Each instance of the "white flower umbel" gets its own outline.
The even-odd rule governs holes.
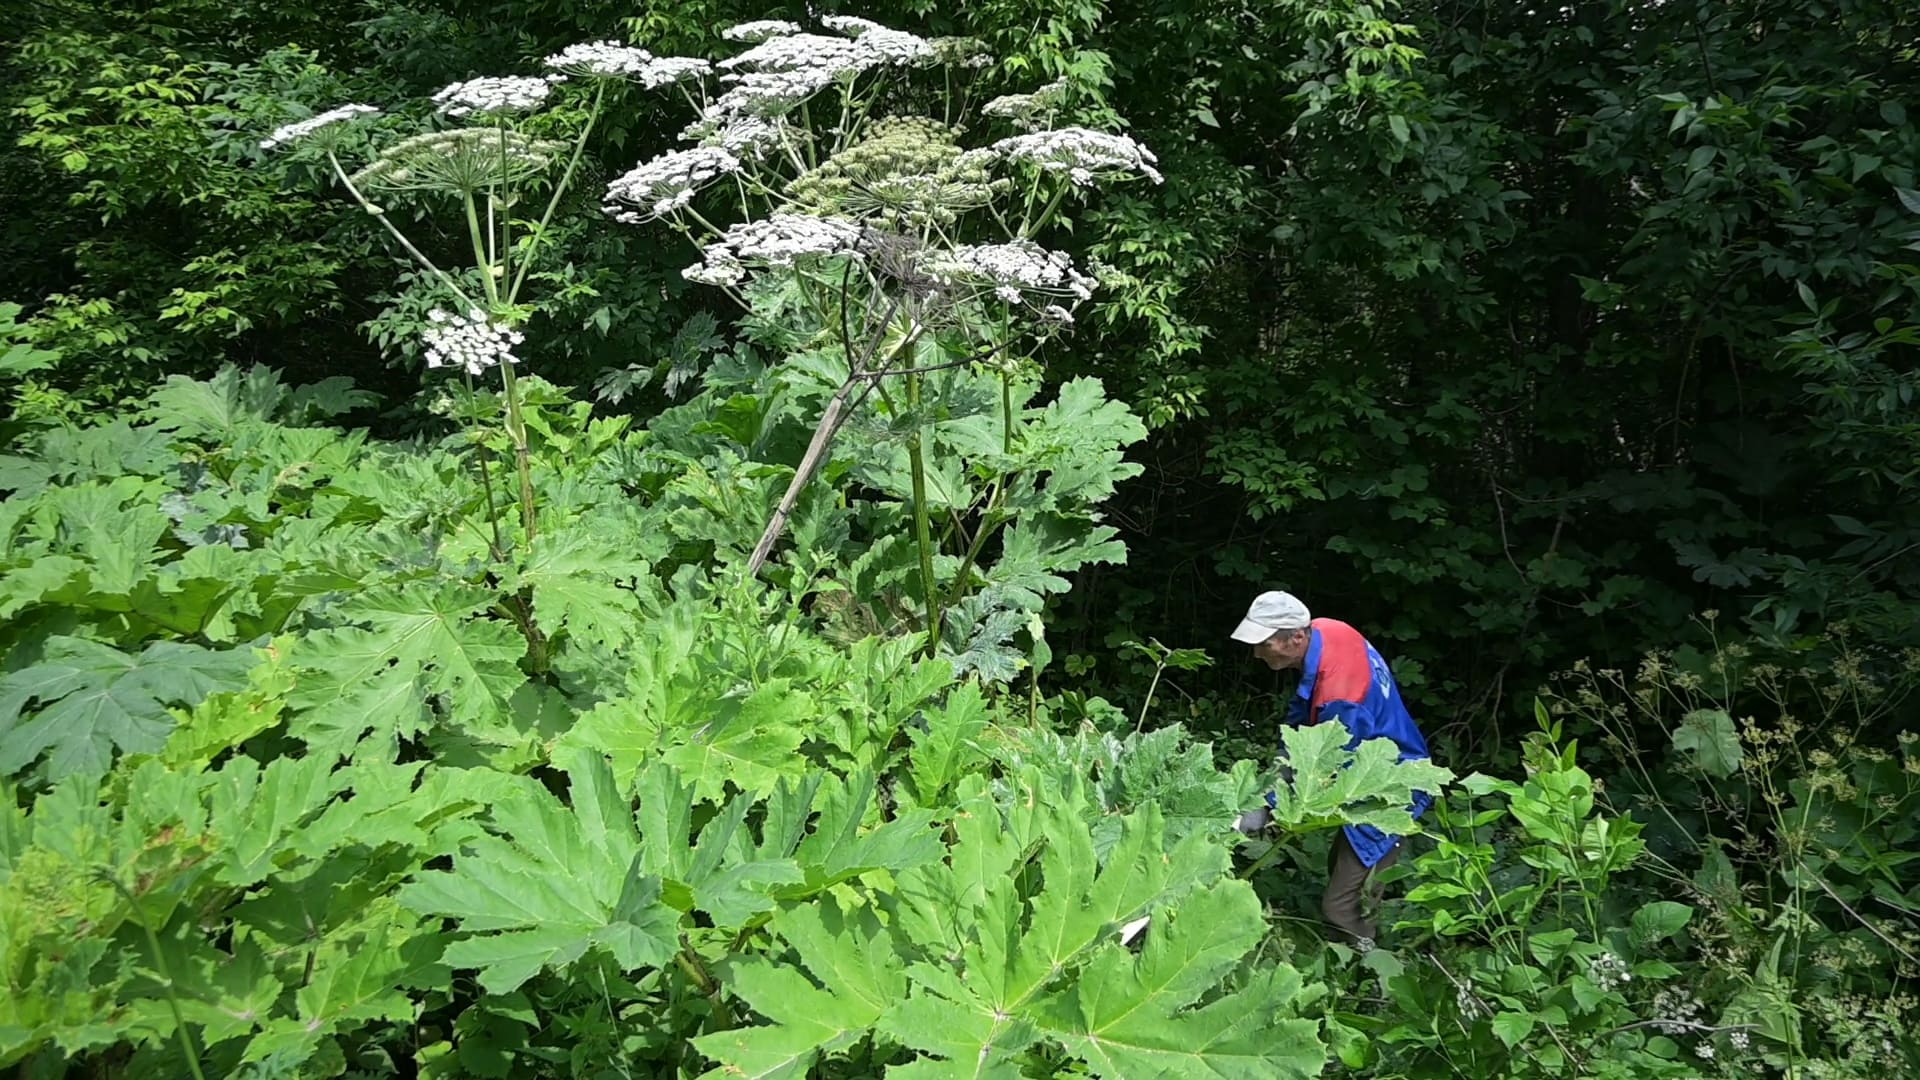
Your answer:
[[[885,29],[879,23],[861,17],[846,15],[828,15],[821,18],[822,25],[830,29],[852,36],[857,36],[866,30]]]
[[[509,327],[491,321],[483,310],[475,308],[463,315],[437,308],[429,313],[430,326],[423,333],[428,368],[452,367],[477,377],[500,363],[513,364],[518,362],[511,349],[524,341],[523,334]]]
[[[1059,79],[1043,86],[1031,93],[1005,95],[988,101],[982,108],[983,115],[1007,119],[1016,127],[1026,131],[1033,131],[1046,126],[1045,119],[1064,105],[1069,85],[1065,79]]]
[[[969,284],[991,290],[997,298],[1009,303],[1036,302],[1045,307],[1056,307],[1048,301],[1056,297],[1084,301],[1091,298],[1097,282],[1076,270],[1069,255],[1046,249],[1029,240],[1021,239],[1005,243],[961,246],[950,251],[934,253],[922,262],[922,271],[937,279],[956,284]]]
[[[864,231],[853,222],[779,211],[767,218],[739,223],[730,227],[721,238],[703,249],[703,261],[683,270],[684,278],[702,284],[732,286],[744,280],[751,266],[791,267],[800,260],[838,256],[860,257],[859,246]]]
[[[851,222],[802,214],[776,213],[766,218],[737,224],[728,229],[718,246],[726,246],[739,261],[782,267],[792,266],[797,259],[857,254],[862,232],[860,226]]]
[[[778,117],[834,83],[837,74],[825,68],[805,71],[774,73],[751,73],[741,76],[725,76],[731,87],[703,111],[702,122],[718,125],[743,117]]]
[[[835,74],[859,71],[877,62],[873,54],[853,39],[813,34],[797,34],[789,36],[770,38],[738,55],[719,62],[718,66],[724,70],[769,73],[804,72],[822,70]]]
[[[685,207],[700,190],[716,180],[739,170],[742,162],[732,153],[719,147],[704,146],[686,150],[669,152],[639,165],[608,185],[605,209],[617,220],[631,224],[643,223]]]
[[[729,121],[701,119],[682,131],[681,139],[724,150],[743,160],[759,160],[799,134],[782,118],[767,119],[756,116],[745,116]]]
[[[288,143],[302,139],[325,127],[360,116],[379,113],[379,108],[360,104],[349,104],[331,109],[304,120],[280,126],[258,144],[262,150],[271,150]]]
[[[741,23],[723,30],[722,37],[728,40],[746,43],[758,43],[774,37],[793,35],[800,33],[801,29],[797,24],[784,20],[764,19]]]
[[[529,76],[506,76],[502,77],[483,77],[452,84],[437,92],[432,99],[444,115],[458,117],[482,113],[523,112],[535,109],[544,104],[550,95],[554,83],[563,80],[564,76],[533,77]]]
[[[645,49],[609,40],[576,44],[545,58],[545,66],[567,74],[617,78],[633,78],[655,57]]]
[[[1035,132],[1002,139],[991,148],[1008,160],[1033,163],[1045,171],[1064,174],[1077,186],[1086,186],[1101,178],[1112,176],[1141,175],[1159,184],[1163,178],[1155,167],[1158,158],[1130,137],[1075,127]]]
[[[650,89],[705,77],[713,71],[713,65],[706,60],[690,57],[656,57],[637,71],[633,78],[643,86]]]

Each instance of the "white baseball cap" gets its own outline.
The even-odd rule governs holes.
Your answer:
[[[1267,639],[1277,632],[1307,628],[1311,620],[1309,609],[1299,599],[1288,593],[1280,591],[1268,591],[1256,597],[1245,616],[1231,635],[1233,640],[1246,644],[1257,644]]]

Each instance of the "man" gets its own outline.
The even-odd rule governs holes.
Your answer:
[[[1401,761],[1428,758],[1428,749],[1403,700],[1385,660],[1355,628],[1337,620],[1312,617],[1302,601],[1283,591],[1267,591],[1256,598],[1231,637],[1252,647],[1254,656],[1274,670],[1299,669],[1303,675],[1283,722],[1313,724],[1324,718],[1338,719],[1350,732],[1349,749],[1373,738],[1390,738],[1399,748]],[[1400,838],[1365,825],[1347,825],[1335,838],[1329,858],[1328,882],[1322,900],[1322,917],[1352,938],[1363,951],[1372,947],[1378,928],[1361,914],[1361,895],[1373,871],[1391,865],[1400,855]],[[1254,831],[1269,818],[1264,811],[1242,817],[1242,831]],[[1419,792],[1409,810],[1417,818],[1431,805],[1431,796]]]

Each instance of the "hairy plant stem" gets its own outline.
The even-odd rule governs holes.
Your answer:
[[[161,980],[180,1044],[190,1072],[195,1080],[206,1080],[199,1055],[179,1004],[176,988],[157,935],[141,909],[137,900],[124,883],[111,871],[102,869],[95,875],[112,887],[127,904],[134,919],[141,926],[152,952],[156,971]]]
[[[537,534],[537,522],[527,434],[511,363],[502,362],[499,366],[507,409],[507,429],[514,446],[521,518],[526,543],[530,546]],[[501,306],[499,287],[495,279],[494,266],[488,258],[488,245],[483,235],[475,200],[470,192],[463,198],[476,261],[480,266],[489,303],[497,313]]]
[[[923,433],[926,427],[919,414],[921,399],[921,376],[917,373],[906,376],[906,394],[910,413],[914,416],[915,428],[907,444],[912,487],[915,540],[918,550],[923,601],[927,623],[927,653],[929,657],[936,655],[940,641],[942,625],[940,597],[935,575],[926,482]]]
[[[328,160],[343,186],[364,211],[378,220],[410,256],[422,267],[431,273],[463,303],[470,307],[477,306],[448,274],[442,270],[414,245],[408,237],[391,222],[383,208],[374,204],[354,185],[335,155],[328,150]]]

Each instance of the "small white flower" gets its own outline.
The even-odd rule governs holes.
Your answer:
[[[1064,307],[1057,305],[1047,305],[1040,313],[1044,320],[1064,325],[1071,325],[1075,321],[1073,313]],[[1252,727],[1251,720],[1243,721],[1243,726]]]
[[[1707,1042],[1702,1042],[1694,1049],[1697,1056],[1704,1060],[1712,1060],[1715,1053],[1713,1045]]]
[[[574,74],[622,78],[633,77],[655,58],[645,49],[609,40],[576,44],[546,58],[544,62],[547,67]]]
[[[797,24],[784,20],[764,19],[746,22],[727,28],[721,32],[723,38],[737,42],[756,43],[775,37],[799,34],[801,29]]]
[[[1066,174],[1075,186],[1086,186],[1098,178],[1111,175],[1143,175],[1155,183],[1162,183],[1162,176],[1155,166],[1158,158],[1130,137],[1075,127],[1016,135],[999,141],[991,147],[1008,160],[1031,162],[1046,171]]]
[[[375,107],[359,104],[349,104],[331,109],[304,120],[281,126],[260,142],[259,147],[264,150],[271,150],[287,143],[301,139],[324,127],[359,116],[375,114],[381,111]]]
[[[454,367],[476,376],[501,363],[512,364],[518,362],[511,349],[524,342],[524,335],[510,327],[491,321],[483,310],[475,308],[463,315],[436,308],[428,314],[431,325],[423,333],[426,362],[429,368]]]
[[[1744,1051],[1749,1048],[1750,1038],[1749,1033],[1745,1030],[1736,1030],[1729,1033],[1728,1038],[1731,1045],[1738,1050]]]
[[[483,77],[452,84],[437,92],[432,99],[439,107],[441,113],[453,117],[484,113],[529,111],[543,105],[551,93],[554,83],[564,80],[564,76],[535,77],[529,76],[507,76],[503,77]]]
[[[1590,961],[1588,967],[1589,978],[1604,992],[1610,992],[1631,981],[1631,976],[1624,961],[1611,952],[1603,952]]]
[[[618,220],[630,224],[644,223],[685,207],[700,190],[721,177],[739,171],[740,159],[723,148],[702,146],[687,150],[672,151],[641,164],[608,185],[605,209]],[[625,209],[616,204],[626,204],[640,209]]]
[[[777,212],[767,218],[733,224],[719,240],[703,248],[703,261],[683,270],[683,278],[702,284],[735,285],[745,278],[750,264],[788,268],[801,259],[846,255],[860,258],[861,227],[851,222],[786,212]]]

